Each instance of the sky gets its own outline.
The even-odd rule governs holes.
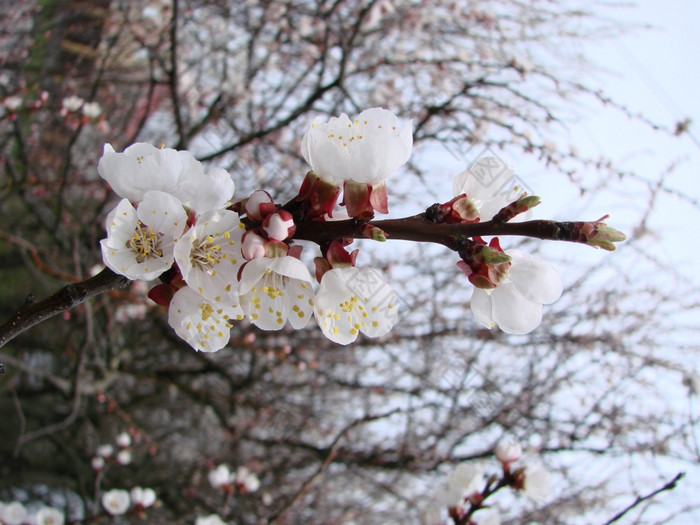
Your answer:
[[[652,131],[646,126],[608,108],[594,108],[593,114],[571,127],[571,134],[582,153],[601,154],[612,159],[619,166],[634,171],[641,177],[653,180],[675,163],[675,168],[666,177],[664,185],[671,190],[687,195],[697,203],[700,199],[700,72],[697,55],[700,48],[700,3],[696,0],[638,0],[638,9],[626,10],[625,20],[652,24],[649,29],[636,30],[613,41],[591,42],[588,52],[595,64],[607,71],[599,76],[606,92],[613,99],[624,102],[633,113],[642,113],[653,121],[671,129],[680,121],[691,118],[689,132],[678,137]],[[688,243],[689,239],[697,239],[696,226],[700,213],[686,200],[666,194],[655,203],[657,208],[649,225],[651,239],[670,242],[674,247],[683,246],[686,256],[678,263],[680,271],[697,283],[696,262],[700,249],[697,242]],[[640,192],[640,206],[648,204],[648,193]],[[614,217],[616,210],[609,210]]]

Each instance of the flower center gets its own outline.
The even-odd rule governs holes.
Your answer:
[[[162,233],[156,232],[151,228],[144,225],[139,221],[132,237],[126,244],[128,248],[135,252],[136,256],[136,261],[140,263],[149,258],[158,257],[162,257],[162,252],[160,249],[160,242],[163,236]]]
[[[284,289],[286,288],[286,284],[287,278],[267,268],[263,281],[262,291],[267,294],[270,299],[274,299],[285,295]]]
[[[205,272],[211,275],[214,271],[213,268],[220,262],[223,257],[221,245],[217,244],[213,236],[209,235],[191,250],[191,259],[192,265],[198,267]]]

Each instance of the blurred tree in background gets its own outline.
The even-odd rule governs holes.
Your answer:
[[[147,512],[150,523],[192,523],[197,515],[216,513],[233,523],[415,523],[435,483],[460,461],[491,458],[494,444],[506,433],[522,441],[526,457],[543,462],[553,474],[554,495],[542,505],[508,494],[493,501],[504,523],[600,523],[700,459],[691,396],[700,385],[692,370],[699,293],[694,282],[679,296],[673,265],[654,256],[643,233],[651,207],[633,216],[639,227],[617,254],[590,254],[587,247],[551,247],[531,240],[506,239],[509,245],[545,254],[565,273],[566,293],[547,311],[541,328],[526,337],[485,330],[469,314],[468,282],[441,247],[364,241],[364,257],[385,271],[401,299],[401,318],[390,335],[340,348],[317,330],[263,332],[244,322],[234,325],[230,345],[215,354],[196,353],[173,333],[161,308],[146,300],[143,283],[105,293],[17,337],[0,350],[6,372],[0,376],[0,501],[44,502],[64,510],[69,520],[87,520],[103,512],[98,501],[104,490],[141,486],[155,489],[161,505]],[[301,137],[315,115],[353,114],[380,105],[413,122],[415,149],[408,167],[388,185],[392,212],[418,213],[434,202],[450,200],[453,174],[437,168],[435,159],[456,153],[466,164],[483,152],[537,160],[543,175],[528,183],[546,202],[561,184],[604,199],[611,180],[646,193],[644,203],[666,190],[656,173],[627,173],[599,159],[580,158],[567,144],[564,125],[582,99],[615,105],[585,77],[589,66],[580,54],[584,41],[616,35],[621,26],[603,17],[620,14],[611,7],[575,1],[462,0],[206,1],[2,1],[0,20],[0,279],[2,319],[10,317],[28,298],[48,296],[67,283],[84,280],[101,268],[99,240],[105,237],[104,218],[117,199],[95,170],[105,141],[118,151],[139,140],[191,151],[208,164],[230,170],[239,200],[261,187],[282,203],[295,195],[307,168],[299,153]],[[258,492],[225,494],[210,487],[207,474],[220,463],[249,468],[262,482]],[[657,524],[697,512],[697,499],[679,503],[693,487],[680,486],[675,504],[652,499],[626,517]],[[96,470],[92,463],[98,447],[124,431],[132,436],[130,463]]]

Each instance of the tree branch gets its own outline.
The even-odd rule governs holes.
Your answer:
[[[685,472],[679,472],[674,478],[659,488],[644,496],[638,496],[635,501],[612,518],[603,525],[609,525],[617,521],[634,508],[643,502],[652,498],[661,492],[675,489],[677,482],[685,476]]]
[[[72,308],[84,302],[90,298],[110,290],[119,289],[127,286],[130,280],[105,268],[102,272],[82,282],[67,285],[51,296],[39,302],[34,303],[33,298],[23,305],[13,316],[0,326],[0,348],[18,335],[39,323],[64,311]]]
[[[391,239],[438,243],[456,251],[463,249],[467,240],[475,236],[485,236],[508,235],[534,237],[539,239],[586,243],[586,238],[580,231],[585,222],[564,222],[537,220],[513,223],[496,220],[474,223],[452,224],[433,223],[422,214],[404,218],[373,221],[363,223],[356,220],[332,221],[299,221],[294,239],[311,241],[320,244],[342,238],[367,238],[363,232],[369,225],[380,229]],[[65,310],[75,307],[89,298],[107,291],[124,287],[128,284],[129,280],[106,269],[97,275],[84,281],[66,286],[50,297],[38,303],[34,303],[33,298],[0,327],[0,347],[22,332],[43,321]]]

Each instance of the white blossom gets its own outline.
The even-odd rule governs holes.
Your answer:
[[[81,97],[74,95],[62,99],[62,105],[63,109],[67,112],[75,112],[79,110],[83,105],[84,101]]]
[[[230,338],[230,332],[231,320],[244,318],[243,312],[238,304],[233,306],[222,303],[214,303],[207,300],[191,288],[186,286],[175,293],[169,306],[168,322],[178,335],[198,351],[209,352],[215,352],[226,346]]]
[[[117,273],[132,279],[152,280],[171,267],[174,260],[175,241],[181,234],[186,225],[187,217],[179,201],[165,192],[150,191],[144,194],[142,201],[136,210],[127,199],[122,199],[116,207],[109,214],[106,221],[107,238],[100,241],[104,264]]]
[[[16,111],[21,107],[23,103],[23,99],[15,94],[4,99],[2,103],[8,110],[12,111]]]
[[[348,344],[355,341],[360,332],[370,337],[377,337],[388,333],[396,322],[398,316],[397,297],[395,293],[376,270],[369,268],[346,267],[331,269],[324,274],[315,298],[314,315],[324,335],[338,344]]]
[[[127,432],[123,432],[116,436],[116,444],[120,447],[125,448],[131,445],[132,441],[131,437]]]
[[[105,458],[111,457],[113,455],[114,451],[114,447],[110,444],[99,445],[96,451],[97,456]]]
[[[223,208],[232,197],[234,190],[234,184],[229,174],[223,169],[213,169],[206,175],[201,164],[189,151],[179,151],[169,148],[158,148],[146,143],[136,143],[129,147],[122,153],[117,153],[110,144],[105,144],[103,154],[98,164],[98,172],[110,185],[116,194],[133,202],[140,202],[146,192],[153,190],[165,192],[175,197],[185,206],[198,213],[203,213],[209,210]]]
[[[484,482],[484,471],[482,465],[471,463],[462,463],[455,468],[449,475],[446,481],[438,490],[435,497],[438,502],[447,507],[460,507],[463,505],[465,498],[470,496],[476,492],[480,491]]]
[[[127,465],[131,463],[132,459],[132,455],[131,451],[127,449],[124,449],[119,451],[116,455],[116,460],[118,464],[123,465]]]
[[[103,494],[102,499],[102,505],[109,514],[115,516],[122,515],[130,508],[130,495],[128,491],[121,489],[113,489]]]
[[[250,493],[254,492],[258,490],[260,486],[260,482],[258,477],[254,473],[249,472],[248,468],[244,466],[240,466],[237,470],[235,479],[236,483],[242,485],[246,492]]]
[[[212,514],[207,516],[201,516],[197,517],[195,521],[195,525],[226,525],[226,522],[223,521],[220,516],[216,514]]]
[[[320,117],[314,121],[302,139],[302,154],[307,163],[318,176],[340,183],[350,180],[361,183],[374,184],[383,181],[407,161],[410,156],[413,142],[411,125],[401,125],[397,117],[390,111],[380,108],[373,108],[361,112],[352,122],[345,113],[324,123]]]
[[[35,521],[36,525],[63,525],[65,519],[63,513],[56,509],[52,507],[45,507],[40,508],[35,517]]]
[[[520,187],[508,188],[507,183],[514,177],[514,169],[497,157],[481,157],[469,166],[468,169],[457,175],[453,184],[453,193],[455,197],[465,193],[474,203],[479,212],[478,216],[483,220],[489,220],[503,207],[516,200],[523,194]],[[515,217],[515,221],[526,219],[530,215],[526,212]]]
[[[244,229],[237,213],[227,210],[212,210],[197,217],[195,225],[180,237],[174,248],[174,256],[183,277],[187,284],[208,300],[216,302],[222,301],[230,305],[238,305],[238,272],[243,261],[241,250],[241,239]]]
[[[88,102],[82,105],[82,112],[84,116],[90,119],[97,119],[100,115],[102,113],[102,109],[99,103],[95,102]]]
[[[551,476],[549,472],[540,465],[528,465],[525,469],[524,474],[523,491],[527,496],[536,501],[542,501],[550,497],[551,493]]]
[[[313,308],[313,299],[312,278],[306,266],[299,260],[290,256],[274,257],[262,257],[251,260],[242,269],[239,290],[242,308],[253,324],[264,330],[280,330],[288,319],[294,329],[303,328],[309,322]]]
[[[28,514],[23,504],[17,501],[10,502],[11,503],[0,506],[0,521],[6,525],[20,525],[27,520]]]
[[[235,481],[236,477],[230,470],[226,464],[221,464],[216,468],[208,473],[208,480],[211,486],[216,489],[231,484]]]
[[[495,289],[489,290],[474,288],[471,300],[471,309],[479,321],[489,328],[497,326],[506,333],[515,334],[525,334],[535,329],[541,322],[543,304],[550,304],[559,298],[563,289],[562,281],[554,268],[547,263],[519,250],[508,250],[504,252],[511,257],[511,265],[508,275]]]
[[[91,465],[93,469],[98,471],[103,469],[105,465],[105,461],[103,457],[99,456],[94,456],[91,461]]]
[[[497,460],[503,463],[511,463],[518,460],[522,453],[522,448],[519,442],[510,437],[505,437],[498,442],[495,448],[495,453]]]
[[[130,495],[132,503],[143,508],[147,508],[153,505],[157,499],[155,491],[151,488],[133,487],[130,492]]]

